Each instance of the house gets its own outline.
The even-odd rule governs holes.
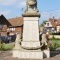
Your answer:
[[[57,32],[60,32],[60,17],[59,20],[56,21],[56,26]]]
[[[23,29],[23,18],[21,17],[18,17],[14,18],[8,19],[8,21],[11,25],[7,28],[7,33],[10,33],[8,34],[13,35],[17,33],[21,33],[22,35]]]
[[[54,18],[49,18],[49,19],[46,23],[44,27],[45,32],[46,31],[54,32],[57,33],[55,32],[60,32],[60,19],[56,19],[53,17]]]
[[[7,29],[10,24],[7,20],[3,15],[0,15],[0,36],[6,36],[7,34]]]
[[[7,36],[8,34],[13,35],[15,35],[17,33],[21,33],[22,35],[23,31],[23,18],[22,17],[18,17],[9,19],[7,19],[2,15],[0,15],[0,36]]]

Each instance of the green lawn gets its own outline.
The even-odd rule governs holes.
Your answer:
[[[52,43],[58,43],[60,46],[60,40],[52,40],[51,39]]]
[[[58,38],[58,40],[54,38],[53,38],[49,40],[53,41],[51,42],[53,43],[49,46],[50,48],[50,50],[55,50],[60,47],[60,40]]]
[[[51,39],[52,43],[58,43],[60,46],[60,39],[58,38],[51,38],[50,41]]]
[[[4,50],[4,51],[8,50],[12,50],[14,46],[11,44],[0,44],[0,50]]]

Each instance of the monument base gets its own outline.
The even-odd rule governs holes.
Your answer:
[[[50,56],[50,51],[48,50],[40,51],[42,50],[13,50],[13,57],[17,58],[15,57],[22,59],[38,59],[49,58]]]
[[[21,59],[43,59],[43,51],[37,50],[23,50],[25,51],[18,50],[14,50],[13,53],[13,57],[17,57]]]
[[[43,53],[44,58],[50,58],[50,50],[44,50]]]

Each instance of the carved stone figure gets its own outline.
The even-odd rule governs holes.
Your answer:
[[[46,34],[42,34],[42,38],[41,42],[46,45],[47,45],[47,43]]]
[[[30,11],[28,10],[37,11],[38,13],[37,4],[37,0],[26,0],[26,11],[24,12]]]
[[[48,49],[48,45],[47,41],[46,34],[42,34],[42,38],[41,43],[43,46],[42,48],[44,49]]]
[[[15,49],[20,49],[21,37],[21,33],[17,33],[16,36],[15,44],[15,48],[13,49],[17,48]]]

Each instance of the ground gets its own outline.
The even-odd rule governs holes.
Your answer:
[[[12,55],[12,51],[4,51],[6,52],[3,51],[1,52],[0,53],[0,60],[35,60],[33,59],[23,59],[13,58]],[[45,58],[41,60],[60,60],[60,51],[51,51],[51,57],[49,58]],[[38,58],[37,60],[39,60]]]

